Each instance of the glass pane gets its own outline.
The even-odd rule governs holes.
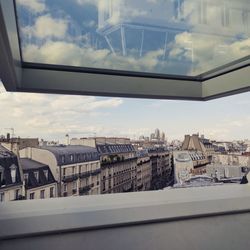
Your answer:
[[[125,0],[28,0],[16,0],[23,58],[24,62],[30,62],[95,68],[132,71],[189,76],[195,76],[244,57],[250,55],[250,2],[246,0]]]

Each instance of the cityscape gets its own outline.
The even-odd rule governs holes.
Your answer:
[[[0,137],[0,198],[1,202],[20,200],[45,199],[59,197],[94,195],[116,193],[160,190],[206,186],[244,184],[248,183],[247,176],[250,169],[250,140],[218,141],[207,138],[202,134],[183,135],[183,140],[167,141],[166,133],[157,128],[148,136],[142,135],[135,139],[116,137],[72,137],[66,133],[64,143],[57,141],[48,141],[36,138],[23,138],[14,136],[14,128],[9,128],[10,132]]]

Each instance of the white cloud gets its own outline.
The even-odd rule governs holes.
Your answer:
[[[63,19],[57,19],[53,18],[49,15],[38,16],[37,18],[34,25],[32,26],[27,26],[23,28],[23,30],[24,34],[28,35],[32,35],[40,39],[44,39],[48,37],[63,38],[67,35],[66,34],[68,27],[68,21]]]
[[[73,43],[60,41],[48,41],[41,46],[35,45],[28,45],[23,48],[23,55],[26,61],[35,62],[75,66],[93,67],[100,68],[116,69],[131,70],[153,71],[159,62],[160,64],[159,57],[163,56],[164,50],[158,50],[149,52],[142,57],[138,59],[129,56],[125,57],[112,54],[108,49],[102,49],[84,48],[77,45]]]
[[[14,127],[17,135],[24,136],[39,136],[50,137],[53,135],[60,134],[59,137],[65,133],[82,133],[91,131],[94,132],[104,132],[106,128],[92,121],[101,117],[109,115],[109,112],[117,108],[123,104],[123,100],[119,98],[99,98],[88,96],[47,95],[43,94],[19,93],[6,93],[1,83],[0,85],[1,116],[5,119],[1,119],[0,134],[7,133],[3,128]]]
[[[230,62],[249,55],[250,49],[250,38],[242,40],[235,40],[221,36],[208,35],[204,35],[195,33],[187,32],[183,32],[183,33],[176,35],[174,43],[170,52],[170,57],[174,59],[182,60],[183,59],[188,60],[193,63],[193,67],[190,74],[194,75],[206,72],[207,71]]]
[[[81,5],[89,4],[96,5],[98,4],[99,0],[76,0],[77,3]]]
[[[44,2],[44,0],[17,0],[17,4],[22,6],[30,10],[31,12],[36,13],[40,13],[46,10],[46,6]]]

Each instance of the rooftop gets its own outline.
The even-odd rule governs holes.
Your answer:
[[[33,170],[41,168],[48,167],[48,166],[42,163],[26,158],[20,158],[20,162],[23,170],[30,170],[35,169]]]
[[[41,147],[41,149],[50,151],[56,158],[59,166],[64,165],[76,163],[92,161],[96,161],[100,159],[100,157],[96,148],[87,146],[69,145],[66,146],[63,145],[59,146],[47,146]]]

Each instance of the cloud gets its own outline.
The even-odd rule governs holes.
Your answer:
[[[59,38],[63,39],[66,35],[68,27],[68,21],[63,19],[57,19],[53,18],[49,15],[42,15],[44,16],[40,16],[35,20],[35,24],[32,26],[27,26],[22,29],[23,33],[27,35],[31,35],[37,37],[35,38],[44,39],[50,37]]]
[[[76,0],[76,4],[77,3],[81,5],[90,4],[94,5],[98,5],[99,0]]]
[[[250,49],[250,38],[239,40],[217,36],[209,35],[205,35],[188,32],[183,32],[183,33],[176,35],[174,43],[171,50],[169,54],[170,58],[180,60],[184,60],[192,62],[193,66],[190,73],[192,75],[203,73],[210,70],[214,68],[249,55]]]
[[[0,83],[0,92],[1,116],[5,119],[1,119],[0,134],[4,134],[7,132],[3,129],[9,127],[14,127],[17,134],[21,136],[38,136],[49,137],[62,133],[82,133],[90,131],[95,132],[100,132],[105,131],[104,127],[93,121],[107,115],[113,110],[123,105],[123,100],[119,98],[99,98],[88,96],[47,95],[43,94],[17,93],[10,93],[6,92]]]
[[[151,51],[147,53],[142,57],[137,59],[131,56],[124,57],[122,56],[112,54],[108,49],[96,49],[89,47],[81,47],[78,45],[73,43],[61,41],[48,41],[41,45],[28,45],[23,48],[23,56],[26,61],[44,63],[64,65],[77,66],[100,68],[112,69],[116,69],[141,71],[154,71],[156,67],[160,61],[158,58],[164,54],[164,51],[162,50]]]
[[[44,2],[44,0],[17,0],[17,4],[26,8],[32,12],[35,13],[40,13],[45,11],[46,10],[46,6]]]

